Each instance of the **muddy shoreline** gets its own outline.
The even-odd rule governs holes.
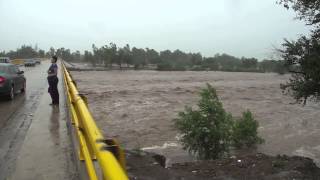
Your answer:
[[[311,159],[302,157],[295,156],[291,157],[283,155],[284,156],[269,156],[259,153],[245,154],[217,160],[199,161],[172,164],[171,167],[164,168],[165,157],[160,156],[156,154],[140,151],[127,151],[126,154],[128,175],[130,179],[143,180],[161,180],[165,179],[176,180],[204,180],[215,179],[224,180],[237,179],[255,180],[259,179],[268,180],[281,180],[285,179],[308,180],[317,180],[320,176],[320,170]]]

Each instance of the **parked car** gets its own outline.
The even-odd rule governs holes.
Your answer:
[[[4,63],[0,63],[0,95],[2,96],[6,96],[9,98],[7,99],[13,100],[15,95],[17,92],[21,92],[24,93],[26,89],[26,79],[23,74],[24,74],[24,71],[20,71],[20,70],[16,65]]]
[[[9,57],[0,57],[0,63],[10,63],[11,62]]]
[[[41,60],[37,59],[35,60],[36,64],[41,64]]]
[[[24,65],[25,67],[30,66],[35,66],[36,65],[36,61],[32,59],[27,59],[26,61],[25,59]]]

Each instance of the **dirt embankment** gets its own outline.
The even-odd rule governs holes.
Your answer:
[[[292,157],[284,156],[278,156],[274,157],[258,153],[256,154],[246,154],[218,160],[189,162],[173,164],[172,167],[164,168],[161,165],[164,159],[158,155],[147,153],[127,152],[127,168],[130,179],[145,180],[162,180],[166,179],[175,180],[207,180],[211,179],[224,180],[293,180],[291,179],[300,180],[320,180],[320,169],[315,165],[311,159],[296,156]]]

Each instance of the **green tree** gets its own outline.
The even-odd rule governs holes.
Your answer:
[[[203,67],[201,68],[217,71],[215,70],[219,70],[219,65],[216,59],[217,58],[209,57],[208,58],[204,58],[204,61],[203,59],[201,66]]]
[[[122,68],[122,64],[124,60],[125,55],[125,51],[121,48],[119,48],[117,55],[118,55],[117,58],[117,63],[119,66],[121,70]]]
[[[289,70],[292,74],[292,76],[286,84],[282,84],[281,87],[286,92],[290,94],[299,102],[306,103],[307,99],[310,98],[316,100],[320,100],[320,47],[319,40],[312,38],[310,39],[304,36],[295,42],[291,42],[287,41],[283,44],[284,50],[282,50],[284,60]]]
[[[233,139],[233,145],[238,148],[242,148],[243,146],[250,147],[254,146],[254,145],[263,143],[265,141],[260,137],[258,136],[258,132],[257,130],[259,126],[259,122],[255,120],[252,113],[248,110],[245,112],[243,112],[242,117],[238,120],[236,120],[233,127],[233,131],[232,135]]]
[[[189,54],[191,57],[191,61],[192,65],[201,65],[203,59],[201,53],[191,53]]]
[[[6,56],[6,52],[4,51],[0,51],[0,57],[2,57]]]
[[[276,63],[278,63],[274,60],[268,60],[264,59],[266,60],[261,61],[258,66],[259,66],[259,69],[263,72],[274,72],[274,71],[276,67]]]
[[[46,57],[45,56],[45,51],[40,49],[38,52],[38,56],[42,58]]]
[[[286,66],[292,74],[291,78],[286,84],[282,84],[281,87],[284,91],[290,94],[299,102],[306,103],[307,99],[320,100],[320,32],[320,0],[280,0],[279,3],[283,4],[287,8],[291,8],[298,13],[298,18],[306,21],[308,25],[312,26],[313,28],[309,37],[305,36],[301,36],[297,41],[290,41],[286,40],[283,44],[283,49],[279,50],[285,62]]]
[[[145,64],[146,53],[143,48],[142,50],[141,48],[139,49],[135,47],[133,47],[131,52],[132,56],[132,62],[136,69],[140,68],[140,66],[144,66]]]
[[[235,71],[242,65],[241,61],[237,58],[233,56],[227,54],[223,54],[219,57],[216,58],[218,58],[218,62],[222,67],[223,70],[228,71]]]
[[[111,49],[108,45],[104,45],[106,46],[102,46],[100,49],[102,52],[103,63],[105,67],[109,67],[107,66],[111,67],[112,64],[111,61],[112,54]]]
[[[207,88],[201,90],[200,94],[201,98],[198,103],[198,109],[194,110],[190,107],[186,107],[184,111],[179,113],[178,118],[174,119],[175,125],[182,135],[181,140],[183,147],[191,153],[196,155],[201,159],[217,159],[228,155],[230,147],[235,147],[240,148],[244,146],[251,147],[257,144],[264,142],[264,140],[258,136],[258,129],[259,125],[249,110],[243,113],[243,116],[237,120],[233,120],[232,115],[224,110],[223,106],[218,97],[215,89],[211,85],[207,84]]]
[[[84,53],[84,61],[89,62],[91,63],[93,60],[93,56],[92,52],[90,52],[86,50]]]
[[[127,67],[131,64],[132,64],[132,55],[131,50],[129,44],[125,44],[127,45],[122,48],[124,54],[123,55],[123,62],[126,63]]]
[[[300,20],[304,20],[306,21],[308,25],[319,25],[320,21],[320,0],[279,0],[278,2],[281,4],[283,4],[285,8],[289,9],[290,7],[295,11],[298,13],[298,17]]]
[[[228,154],[231,143],[232,127],[233,122],[231,114],[227,113],[224,109],[223,106],[218,97],[215,89],[211,85],[207,84],[207,88],[203,89],[200,94],[201,98],[198,104],[200,110],[194,110],[190,107],[186,107],[184,112],[179,112],[179,117],[175,119],[175,123],[176,127],[180,130],[182,134],[182,138],[181,140],[184,147],[186,149],[191,153],[195,154],[201,159],[214,159],[222,157]]]
[[[158,52],[153,49],[146,48],[145,52],[146,54],[147,61],[152,64],[156,64],[160,63],[160,57]]]
[[[77,50],[71,54],[72,58],[72,61],[76,61],[80,62],[81,56],[81,55],[80,51]]]
[[[242,57],[241,60],[242,65],[244,69],[250,69],[248,70],[252,69],[251,70],[257,69],[258,61],[256,58],[246,58]]]
[[[33,58],[38,56],[38,54],[36,50],[31,47],[33,46],[22,45],[20,49],[19,47],[16,52],[16,57],[14,58]]]
[[[55,49],[52,47],[50,47],[48,54],[50,57],[54,56],[56,53]]]
[[[118,51],[117,45],[114,43],[110,43],[109,46],[109,51],[111,63],[111,65],[114,63],[119,64]]]
[[[93,66],[95,67],[100,60],[101,62],[102,57],[102,53],[101,52],[95,45],[96,44],[92,44],[93,58],[92,56],[91,62],[92,66]]]

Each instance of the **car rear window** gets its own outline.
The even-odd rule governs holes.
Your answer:
[[[8,73],[9,71],[8,67],[6,66],[0,66],[0,73]]]

